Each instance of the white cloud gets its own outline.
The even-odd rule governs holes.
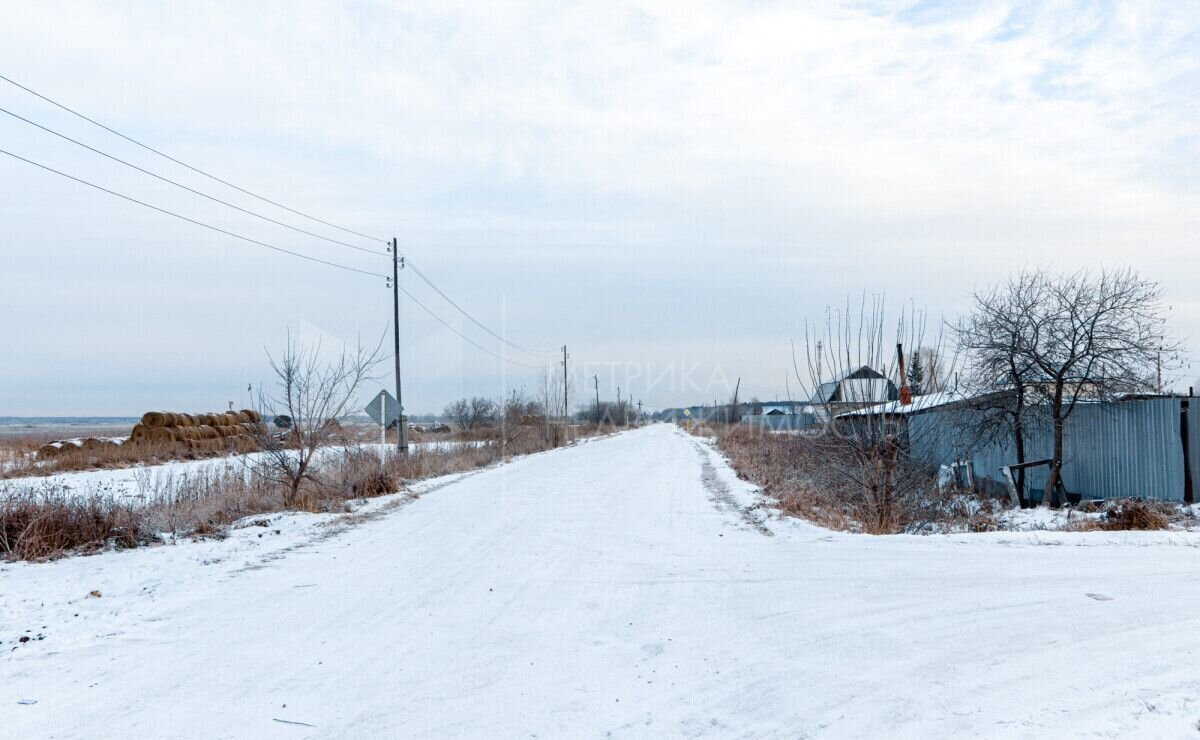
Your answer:
[[[903,3],[828,3],[626,2],[589,4],[369,3],[347,6],[318,2],[179,4],[37,3],[14,6],[0,35],[0,66],[4,72],[255,189],[386,235],[400,229],[428,269],[482,311],[507,294],[527,343],[558,344],[566,338],[620,352],[586,300],[545,309],[547,282],[569,279],[581,294],[615,288],[586,266],[609,255],[660,273],[655,289],[675,291],[681,306],[715,260],[737,260],[740,295],[757,288],[756,270],[808,288],[794,303],[767,298],[755,330],[785,343],[796,322],[779,315],[817,311],[839,291],[881,288],[954,310],[970,287],[1022,262],[1131,263],[1179,294],[1193,289],[1190,256],[1200,219],[1200,189],[1190,176],[1199,158],[1200,11],[1181,3],[987,3],[968,10]],[[59,235],[78,232],[110,208],[13,164],[0,163],[13,187],[3,201],[14,233],[48,238],[39,203],[24,203],[23,192],[88,205],[87,219],[58,219]],[[716,323],[706,309],[647,317],[645,299],[631,293],[605,318],[657,337],[681,336],[680,354]],[[0,134],[17,137],[25,152],[111,176],[80,159],[85,153],[46,145],[9,121],[0,121]],[[92,132],[5,88],[0,103],[110,145]],[[118,211],[111,226],[129,247],[152,240],[143,215]],[[60,278],[82,302],[90,275],[67,270]],[[775,357],[752,368],[778,385]],[[375,304],[354,296],[353,312],[375,316]],[[18,292],[11,306],[37,306],[40,296]],[[241,250],[223,247],[214,253],[233,266]],[[23,369],[4,369],[6,385],[20,384]],[[44,352],[44,339],[30,336],[17,344]],[[204,239],[181,231],[185,254]],[[1180,329],[1195,334],[1194,312],[1187,312]],[[530,278],[501,285],[494,278],[515,273]],[[119,182],[174,199],[131,178]],[[320,284],[297,267],[283,273]]]

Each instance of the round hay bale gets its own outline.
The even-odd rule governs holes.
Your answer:
[[[143,424],[139,423],[132,428],[130,435],[130,441],[134,441],[147,438],[149,435],[149,428]]]
[[[257,411],[250,409],[243,409],[240,413],[244,416],[246,421],[257,423],[261,421],[261,415]]]
[[[169,444],[175,441],[176,437],[173,429],[166,427],[156,427],[150,429],[148,439],[152,442],[163,444]]]
[[[183,428],[190,428],[197,425],[193,416],[185,413],[177,414],[176,426]]]
[[[160,412],[148,412],[142,416],[141,422],[145,427],[153,428],[164,427],[167,423],[167,414]]]
[[[61,453],[60,448],[52,444],[45,444],[38,448],[36,452],[36,456],[38,460],[45,460],[52,459]]]
[[[66,442],[62,442],[59,450],[59,454],[64,454],[64,453],[80,451],[82,447],[77,443],[68,441]]]
[[[89,437],[82,440],[80,445],[83,450],[90,451],[94,451],[102,448],[106,446],[104,441],[93,437]]]

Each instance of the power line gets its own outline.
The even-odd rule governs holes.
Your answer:
[[[503,343],[521,351],[535,356],[555,353],[559,350],[531,350],[515,343],[502,336],[480,322],[453,300],[412,263],[411,259],[407,259],[407,264],[417,275],[423,281],[451,305],[477,326]]]
[[[385,275],[325,260],[260,241],[183,215],[148,203],[115,191],[5,150],[0,148],[0,153],[31,165],[125,200],[234,238],[275,251],[329,266],[378,278],[388,278]]]
[[[317,258],[260,241],[139,200],[8,151],[0,148],[0,153],[57,175],[125,200],[213,231],[272,250],[318,263],[361,274],[388,279],[388,276]],[[537,370],[539,366],[530,365],[505,358],[490,351],[475,342],[460,332],[434,312],[407,290],[400,286],[399,290],[418,306],[444,326],[481,351],[504,362]]]
[[[400,291],[404,294],[418,306],[448,329],[478,349],[491,356],[504,362],[522,367],[534,369],[540,369],[541,366],[527,364],[515,361],[494,353],[475,342],[454,327],[439,316],[404,288],[398,286]]]
[[[243,188],[208,172],[180,160],[108,126],[1,74],[0,79],[32,95],[131,143],[190,170],[259,200],[326,226],[363,238],[382,243],[388,240],[367,235],[319,218],[277,202]]]
[[[185,162],[106,125],[64,104],[0,74],[0,79],[46,102],[131,143],[196,173],[261,201],[321,224],[375,242],[388,243],[385,239],[368,235],[311,215],[260,195]],[[4,109],[0,108],[3,112],[38,128],[141,172],[210,200],[291,230],[364,252],[381,255],[385,254],[353,245],[308,231],[237,206],[135,165]],[[376,276],[384,276],[322,260],[251,239],[129,197],[5,151],[0,152],[89,186],[153,209],[255,244],[313,261]],[[474,324],[508,346],[531,355],[549,354],[549,351],[531,350],[507,339],[483,324],[452,299],[409,260],[407,261],[419,278]],[[442,323],[476,347],[501,360],[526,367],[534,367],[503,358],[485,349],[456,330],[413,297],[407,290],[406,295]]]
[[[334,239],[288,224],[217,198],[105,152],[6,109],[0,106],[1,112],[46,132],[147,175],[209,200],[282,227],[322,240],[362,252],[385,256],[386,252],[368,249]]]

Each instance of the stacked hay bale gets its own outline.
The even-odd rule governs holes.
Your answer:
[[[38,460],[48,460],[70,452],[77,451],[83,447],[80,444],[73,441],[55,441],[50,443],[43,445],[36,450],[36,456]]]
[[[141,422],[132,428],[130,442],[136,444],[152,443],[182,447],[195,451],[217,451],[229,449],[248,450],[257,447],[256,441],[265,431],[258,412],[247,410],[217,414],[205,413],[196,415],[168,412],[149,412],[143,415]]]
[[[70,440],[53,442],[43,445],[37,449],[36,456],[38,460],[48,460],[72,452],[83,451],[95,454],[105,450],[118,448],[119,444],[111,440],[89,437],[80,441]]]

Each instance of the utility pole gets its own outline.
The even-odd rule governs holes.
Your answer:
[[[617,388],[617,414],[622,423],[624,422],[624,413],[622,407],[620,385]]]
[[[640,399],[637,403],[638,411],[637,422],[640,426],[642,419],[642,402]]]
[[[595,414],[597,423],[601,422],[600,403],[598,389],[598,375],[594,375],[595,400]]]
[[[567,345],[562,346],[563,358],[562,362],[563,370],[563,378],[564,416],[564,422],[569,423],[568,386],[568,369],[567,362],[568,358]]]
[[[400,312],[398,276],[399,270],[403,265],[403,259],[398,254],[398,239],[394,237],[390,246],[393,258],[393,270],[392,283],[394,303],[394,315],[393,319],[394,335],[394,353],[396,398],[400,408],[400,416],[397,422],[397,451],[407,455],[407,436],[405,432],[405,421],[401,387],[400,344],[400,335],[399,328]]]

